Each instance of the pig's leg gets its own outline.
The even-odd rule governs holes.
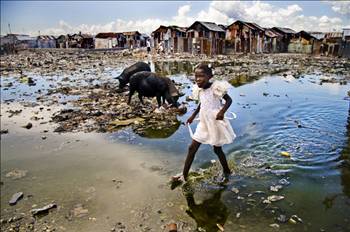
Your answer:
[[[158,107],[161,107],[161,95],[158,94],[156,97],[157,99]]]
[[[138,96],[140,101],[142,105],[144,105],[142,93],[141,95],[139,92]]]
[[[129,94],[128,105],[130,105],[132,96],[134,94],[135,90],[131,88],[130,87]]]

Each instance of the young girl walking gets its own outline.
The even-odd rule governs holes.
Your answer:
[[[207,144],[212,145],[215,153],[218,157],[223,169],[224,174],[228,175],[231,173],[224,153],[222,149],[222,145],[231,143],[236,136],[228,120],[224,118],[224,115],[232,103],[232,99],[227,93],[228,88],[232,86],[228,82],[222,81],[218,81],[210,82],[210,80],[213,76],[212,69],[205,64],[199,64],[195,70],[195,79],[196,85],[193,89],[193,97],[195,100],[199,100],[199,104],[192,116],[188,118],[187,123],[191,124],[199,112],[199,122],[195,132],[192,136],[192,142],[188,149],[188,152],[182,175],[174,176],[173,179],[178,180],[182,179],[187,180],[188,174],[196,153],[201,144]],[[222,99],[226,100],[224,104],[222,104]]]

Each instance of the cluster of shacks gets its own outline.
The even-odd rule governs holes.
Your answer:
[[[28,35],[13,34],[9,34],[1,37],[1,54],[12,51],[16,50],[32,48],[72,48],[95,49],[116,49],[146,47],[146,41],[150,38],[146,34],[142,34],[137,31],[133,31],[131,32],[116,33],[110,32],[104,33],[100,33],[95,36],[80,33],[76,34],[72,34],[62,35],[56,37],[47,35],[41,35],[36,37],[32,37]]]
[[[190,27],[166,26],[161,26],[151,33],[154,41],[154,45],[159,51],[170,52],[189,52],[193,54],[203,54],[210,55],[225,54],[248,53],[285,53],[283,52],[297,53],[330,55],[335,56],[350,57],[349,47],[350,45],[350,29],[343,29],[343,32],[321,33],[323,32],[309,32],[303,31],[297,32],[289,28],[276,27],[270,28],[264,28],[255,23],[238,20],[227,26],[221,25],[211,22],[196,21]]]
[[[137,31],[123,32],[118,33],[114,32],[107,32],[99,33],[94,36],[83,33],[62,35],[57,37],[51,36],[43,36],[31,37],[27,35],[9,34],[5,36],[1,37],[1,54],[7,49],[49,48],[120,49],[145,47],[148,40],[157,52],[170,53],[184,53],[213,55],[224,54],[234,54],[241,53],[245,54],[270,53],[301,53],[319,55],[346,57],[350,58],[350,29],[345,29],[341,32],[328,32],[330,33],[303,31],[297,32],[289,28],[276,27],[268,28],[262,27],[255,23],[238,20],[229,25],[222,25],[211,22],[195,21],[190,27],[168,26],[159,26],[156,30],[152,32],[150,37]]]

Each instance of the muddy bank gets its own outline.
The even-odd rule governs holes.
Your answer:
[[[312,56],[301,54],[292,54],[288,53],[274,54],[254,54],[220,55],[213,57],[208,57],[204,55],[179,54],[167,55],[160,55],[158,54],[148,55],[144,50],[105,51],[63,49],[38,49],[34,50],[23,51],[17,55],[9,55],[1,57],[1,74],[5,75],[27,71],[34,73],[47,74],[59,74],[79,72],[85,69],[93,69],[100,70],[106,67],[127,66],[138,60],[146,60],[156,62],[167,62],[186,61],[190,62],[194,65],[203,62],[208,62],[213,64],[215,75],[228,80],[235,79],[244,76],[255,78],[263,75],[291,71],[293,76],[297,77],[315,72],[321,72],[325,75],[336,74],[334,75],[349,77],[350,65],[348,59],[344,59],[332,57]]]
[[[170,173],[174,172],[171,164],[173,159],[159,159],[161,153],[139,146],[129,146],[124,144],[107,142],[100,134],[70,134],[60,135],[47,133],[48,140],[44,141],[40,139],[40,135],[32,132],[30,137],[14,133],[15,129],[9,128],[12,133],[1,139],[7,145],[1,147],[2,156],[1,171],[1,231],[148,231],[163,231],[169,223],[176,222],[182,225],[183,231],[194,231],[194,225],[183,213],[186,204],[184,200],[179,202],[177,191],[171,191],[167,184]],[[23,196],[13,205],[8,203],[16,192],[22,192]]]

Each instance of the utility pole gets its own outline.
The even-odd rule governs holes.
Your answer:
[[[8,23],[9,33],[10,34],[12,34],[11,30],[10,23]]]

